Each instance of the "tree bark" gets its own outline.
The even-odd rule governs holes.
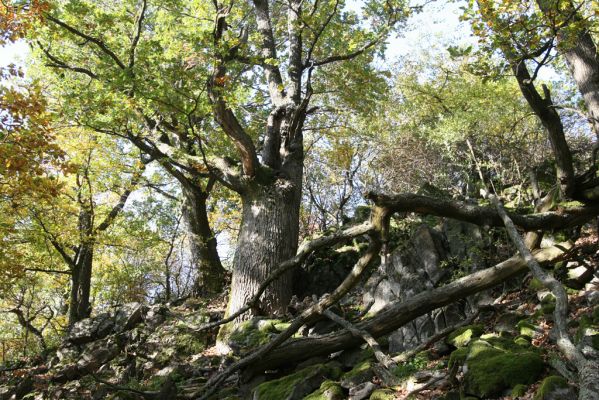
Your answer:
[[[563,196],[567,198],[572,198],[575,191],[575,177],[571,152],[566,140],[562,123],[561,118],[552,101],[549,90],[546,86],[543,85],[544,97],[539,94],[533,82],[524,60],[510,60],[513,64],[512,69],[522,93],[531,108],[540,120],[547,132],[549,141],[555,158],[556,166],[557,182]]]
[[[190,187],[183,186],[183,192],[185,199],[184,210],[184,214],[190,235],[191,255],[196,268],[196,277],[194,285],[194,294],[201,296],[212,296],[220,294],[223,288],[225,272],[218,255],[216,238],[210,227],[206,205],[209,194],[210,193],[196,186]]]
[[[301,176],[294,179],[277,179],[274,183],[263,185],[259,183],[253,184],[242,196],[242,221],[234,261],[233,277],[228,311],[229,315],[241,308],[250,300],[261,284],[279,264],[295,256],[298,247],[299,227],[299,213],[301,197]],[[271,284],[263,294],[259,302],[251,312],[239,318],[246,319],[254,315],[279,315],[285,312],[292,293],[292,271],[287,271]]]
[[[596,136],[599,140],[599,59],[596,46],[590,32],[586,27],[576,28],[571,28],[572,23],[583,22],[573,4],[564,10],[563,6],[569,4],[565,2],[557,2],[553,0],[537,0],[540,9],[547,16],[549,21],[554,21],[556,15],[562,14],[565,26],[560,27],[556,35],[558,42],[558,52],[564,56],[572,76],[584,100],[591,125]]]
[[[75,265],[72,269],[71,280],[71,287],[69,307],[69,327],[75,323],[89,317],[91,313],[90,293],[91,285],[91,280],[93,265],[93,244],[87,243],[81,246],[75,260]]]

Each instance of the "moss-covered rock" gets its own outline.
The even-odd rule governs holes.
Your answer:
[[[518,384],[517,385],[513,387],[511,392],[511,396],[515,398],[519,397],[524,396],[527,391],[528,385]]]
[[[346,373],[341,377],[341,386],[344,388],[350,388],[355,386],[361,383],[371,380],[374,375],[374,372],[372,368],[372,360],[366,360],[356,365],[353,369]]]
[[[253,320],[245,321],[235,327],[228,337],[228,344],[235,350],[245,349],[244,350],[255,348],[269,342],[276,333],[281,332],[277,327],[282,328],[283,321],[277,320],[251,319]]]
[[[331,380],[325,380],[320,386],[320,388],[303,399],[306,400],[341,400],[346,398],[345,394],[343,390],[339,384]]]
[[[540,331],[540,328],[529,321],[527,320],[521,320],[516,325],[520,334],[520,335],[530,337],[528,338],[532,338],[534,337],[536,333]]]
[[[255,400],[299,400],[312,393],[319,388],[322,382],[327,378],[334,378],[338,373],[338,368],[323,364],[319,364],[305,368],[292,374],[285,376],[281,378],[265,382],[255,388],[253,398]]]
[[[507,338],[495,338],[484,340],[477,340],[470,344],[467,352],[462,351],[449,362],[456,363],[461,361],[467,365],[467,371],[464,377],[463,386],[465,394],[474,395],[480,398],[495,398],[501,395],[503,391],[510,389],[519,384],[529,385],[535,382],[544,369],[544,363],[538,352],[530,347],[517,344]]]
[[[592,346],[595,350],[599,350],[599,325],[593,321],[592,316],[584,315],[580,318],[579,327],[574,338],[576,343],[579,344],[582,340],[585,346]]]
[[[569,395],[567,393],[572,391],[568,384],[566,379],[562,377],[558,376],[549,376],[543,380],[536,393],[535,392],[534,400],[555,400],[560,399],[565,400],[571,398],[572,394],[571,392]]]
[[[480,336],[484,331],[483,325],[469,325],[457,329],[448,336],[446,342],[456,347],[462,347],[466,346],[475,338]]]
[[[377,389],[370,395],[369,399],[372,400],[392,400],[396,399],[395,392],[391,389]]]

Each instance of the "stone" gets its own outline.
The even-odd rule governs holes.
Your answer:
[[[144,315],[148,308],[137,302],[132,303],[128,303],[123,305],[117,309],[114,318],[115,331],[120,332],[132,329],[136,325],[142,321]]]
[[[349,393],[349,400],[361,400],[369,398],[374,391],[379,386],[371,382],[366,382],[361,384],[354,387],[350,388]]]
[[[473,339],[480,336],[484,331],[484,327],[481,325],[468,325],[457,329],[447,336],[446,342],[458,348],[467,346]]]
[[[257,386],[253,393],[253,400],[301,400],[312,393],[321,386],[321,384],[326,378],[330,378],[334,379],[338,378],[339,372],[337,368],[331,367],[325,364],[312,366],[275,380],[265,382]]]
[[[467,367],[463,381],[463,387],[465,395],[473,395],[480,398],[491,399],[500,397],[504,391],[509,390],[519,384],[529,385],[535,382],[543,371],[545,367],[543,360],[537,351],[529,346],[521,346],[506,338],[497,337],[474,341],[464,350],[457,356],[450,360],[450,363],[464,363]]]
[[[344,374],[341,379],[340,386],[346,389],[350,389],[365,382],[369,381],[375,376],[373,368],[372,361],[366,360],[356,365],[351,371]]]
[[[336,382],[329,380],[325,380],[320,386],[320,388],[303,399],[306,400],[343,400],[347,398],[342,388]]]
[[[577,396],[576,391],[570,386],[565,378],[558,376],[549,376],[543,380],[534,396],[533,400],[576,400]]]
[[[93,317],[85,319],[74,324],[69,332],[68,341],[74,344],[82,344],[91,342],[102,338],[108,335],[112,330],[114,326],[114,323],[109,313],[103,313]]]

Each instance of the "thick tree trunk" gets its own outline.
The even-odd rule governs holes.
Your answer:
[[[231,314],[246,304],[257,291],[261,284],[280,263],[295,256],[298,246],[299,224],[299,212],[301,196],[301,178],[292,180],[277,179],[274,183],[264,185],[257,183],[252,185],[242,196],[243,211],[241,227],[236,250],[230,299],[227,313]],[[258,306],[251,311],[253,315],[275,315],[284,313],[291,297],[292,281],[292,271],[288,271],[272,283],[262,296]],[[240,318],[248,318],[252,316],[246,314]]]
[[[201,296],[212,296],[220,294],[223,288],[224,283],[225,271],[221,263],[217,248],[217,241],[210,227],[206,205],[209,194],[205,191],[198,187],[188,188],[183,187],[183,193],[185,198],[184,215],[190,234],[191,254],[196,267],[196,276],[194,284],[194,294]]]
[[[595,44],[589,32],[585,31],[578,36],[574,46],[567,46],[562,52],[567,61],[569,68],[582,96],[583,96],[588,113],[595,134],[599,139],[599,60]]]

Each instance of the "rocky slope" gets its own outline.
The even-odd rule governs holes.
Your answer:
[[[575,399],[577,392],[572,373],[559,362],[559,354],[552,344],[552,325],[553,297],[535,281],[523,275],[517,281],[421,317],[386,337],[377,339],[382,351],[392,359],[386,364],[367,346],[310,359],[299,364],[253,376],[233,375],[211,398],[269,400],[290,399],[401,399],[410,397],[425,399]],[[222,303],[208,304],[193,298],[165,305],[126,304],[80,322],[74,327],[58,349],[17,369],[0,373],[0,399],[180,399],[196,397],[209,378],[240,357],[266,342],[288,326],[287,317],[279,320],[255,319],[244,323],[232,336],[234,353],[225,357],[215,353],[215,331],[197,332],[197,326],[222,317]],[[488,243],[482,235],[467,231],[471,226],[443,226],[435,229],[422,225],[407,244],[396,252],[348,299],[334,311],[347,320],[379,310],[394,297],[406,298],[417,292],[441,285],[452,278],[451,272],[457,269],[450,261],[469,255],[468,272],[492,262],[471,249],[483,249]],[[596,250],[591,246],[574,261],[556,264],[553,271],[569,286],[571,306],[571,334],[588,355],[596,357],[599,346],[599,304]],[[325,320],[300,331],[304,335],[317,335],[342,328],[334,322]],[[293,313],[306,306],[310,298],[293,305]],[[456,232],[475,239],[473,243],[457,239]]]

